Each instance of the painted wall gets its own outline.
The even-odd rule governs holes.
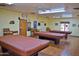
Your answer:
[[[19,12],[13,11],[6,9],[0,9],[0,36],[4,35],[3,34],[3,28],[10,28],[10,30],[17,31],[19,31],[19,22],[18,17],[19,17],[23,18],[21,13]],[[31,22],[31,28],[33,28],[33,22],[36,21],[40,22],[41,24],[41,22],[46,23],[46,27],[48,27],[48,21],[49,23],[48,18],[42,16],[38,16],[35,14],[29,14],[25,15],[24,20],[27,15],[28,18],[27,19],[28,22]],[[11,21],[14,20],[15,22],[15,24],[9,24],[10,20]],[[36,27],[39,29],[40,27],[41,26]]]
[[[28,14],[28,22],[31,22],[31,28],[33,28],[33,22],[36,21],[40,23],[46,23],[46,27],[50,26],[49,25],[49,18],[43,17],[45,16],[41,16],[34,14]],[[36,28],[40,29],[41,25]]]
[[[63,18],[61,19],[51,19],[49,25],[49,27],[53,30],[60,30],[60,22],[63,21],[69,21],[70,23],[69,27],[69,31],[72,31],[72,34],[71,35],[75,36],[79,36],[79,27],[78,26],[79,22],[79,18]],[[58,26],[55,26],[55,23],[58,23]],[[76,24],[76,26],[74,27],[71,25]]]
[[[35,28],[33,26],[33,22],[36,21],[38,21],[36,22],[41,24],[40,25],[39,27],[38,24],[37,25],[37,29],[39,29],[41,31],[42,24],[41,26],[42,23],[46,23],[46,24],[45,28],[49,26],[49,18],[47,18],[43,16],[35,14],[28,14],[26,15],[27,17],[27,22],[31,22],[31,28]],[[29,30],[28,32],[27,30],[27,36],[30,36],[31,35]]]
[[[9,10],[5,9],[0,9],[0,36],[4,35],[3,34],[3,28],[10,28],[10,30],[12,30],[17,31],[19,28],[19,22],[18,17],[22,16],[21,15],[21,13]],[[15,22],[15,24],[9,24],[10,20],[11,21],[14,20]]]
[[[41,23],[42,21],[42,23],[46,23],[46,27],[50,27],[52,29],[56,30],[60,30],[60,26],[60,22],[63,21],[69,21],[70,22],[70,26],[69,30],[72,31],[72,34],[70,35],[79,36],[79,30],[78,26],[79,22],[79,18],[70,18],[56,19],[48,18],[40,15],[32,14],[28,14],[26,15],[27,17],[28,22],[31,22],[31,28],[33,28],[33,21],[37,21]],[[19,22],[18,17],[21,17],[21,13],[19,12],[17,12],[5,9],[0,9],[0,36],[4,35],[3,34],[3,28],[10,28],[12,30],[19,30]],[[12,20],[16,21],[15,22],[15,24],[10,24],[8,23]],[[76,27],[73,27],[72,24],[77,24]],[[58,23],[59,25],[57,26],[55,26],[55,23]],[[38,26],[38,28],[39,30],[41,26]]]

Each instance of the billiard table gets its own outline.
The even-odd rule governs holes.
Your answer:
[[[69,38],[68,37],[68,33],[69,34],[73,33],[70,31],[65,31],[55,30],[51,30],[48,32],[56,33],[65,34],[65,39]]]
[[[22,36],[18,35],[8,35],[0,37],[0,45],[2,48],[2,50],[5,50],[3,52],[7,51],[8,52],[11,54],[15,55],[16,57],[16,55],[21,56],[31,56],[36,54],[40,51],[47,47],[49,42],[48,40],[40,40],[35,38]]]
[[[60,43],[60,39],[63,39],[65,36],[65,34],[56,33],[48,32],[34,32],[34,33],[35,36],[39,36],[39,39],[45,39],[54,41],[55,44],[59,44]]]

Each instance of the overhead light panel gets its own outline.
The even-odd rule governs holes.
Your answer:
[[[63,8],[55,8],[57,9],[52,9],[40,10],[38,12],[39,14],[43,14],[54,13],[64,12],[67,11]]]
[[[72,17],[72,14],[63,14],[62,17]]]
[[[5,3],[9,5],[14,4],[11,2],[7,2],[9,3]]]

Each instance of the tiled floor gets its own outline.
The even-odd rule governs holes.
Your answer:
[[[63,39],[61,39],[61,43],[58,45],[53,44],[53,41],[50,41],[52,42],[48,45],[54,47],[58,49],[62,50],[66,47],[70,47],[68,48],[72,49],[76,50],[74,49],[78,50],[79,48],[78,49],[79,45],[79,38],[77,37],[68,37],[68,39],[67,40]],[[0,48],[0,53],[2,53],[1,46]],[[79,55],[78,52],[77,55]]]

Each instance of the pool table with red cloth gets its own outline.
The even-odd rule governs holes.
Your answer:
[[[67,39],[68,38],[68,34],[69,34],[73,33],[70,31],[66,31],[54,30],[50,30],[50,32],[54,33],[58,33],[65,34],[65,38]]]
[[[37,37],[38,35],[40,39],[45,39],[52,40],[56,43],[54,44],[59,44],[60,40],[61,39],[65,37],[65,34],[56,33],[46,32],[36,32],[34,33]]]
[[[0,38],[0,45],[10,51],[18,55],[24,56],[28,56],[32,55],[37,52],[38,52],[43,49],[47,47],[49,42],[50,41],[45,40],[41,40],[34,38],[30,37],[26,37],[17,35],[9,35],[1,37]]]

